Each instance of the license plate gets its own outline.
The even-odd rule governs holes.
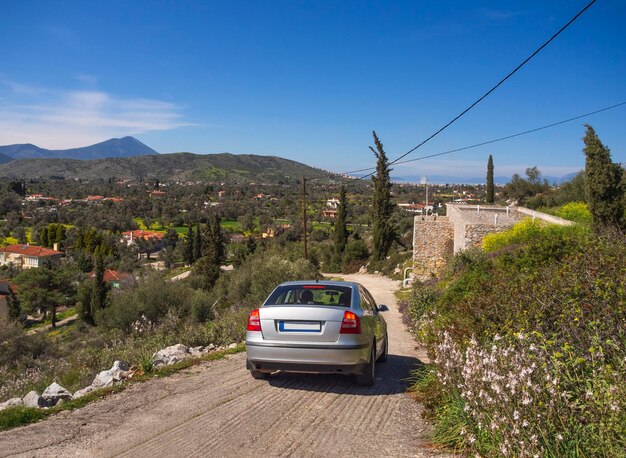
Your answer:
[[[321,323],[312,321],[279,321],[278,326],[280,332],[321,332]]]

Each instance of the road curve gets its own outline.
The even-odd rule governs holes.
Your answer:
[[[55,456],[131,457],[174,456],[180,457],[317,456],[413,456],[424,457],[443,456],[429,444],[430,428],[421,417],[422,408],[404,392],[409,371],[420,362],[412,339],[403,326],[393,293],[399,284],[382,276],[364,275],[344,275],[345,280],[359,281],[367,287],[378,302],[387,304],[391,310],[384,315],[388,323],[390,341],[388,362],[377,366],[376,384],[372,387],[358,387],[350,377],[335,375],[298,375],[281,373],[271,377],[269,381],[254,380],[245,369],[245,354],[234,355],[225,360],[204,363],[166,378],[129,386],[125,391],[71,412],[64,412],[40,423],[0,433],[0,456]]]

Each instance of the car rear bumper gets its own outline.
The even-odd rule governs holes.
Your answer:
[[[368,363],[370,351],[368,344],[332,345],[309,345],[305,346],[295,344],[246,341],[247,365],[248,369],[254,369],[269,372],[279,370],[294,372],[325,373],[363,374]]]

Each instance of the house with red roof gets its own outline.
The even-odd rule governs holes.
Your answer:
[[[44,264],[45,260],[53,263],[59,260],[63,256],[63,252],[44,247],[25,244],[13,244],[0,248],[0,265],[11,265],[25,269],[40,267]]]
[[[122,241],[130,245],[136,242],[137,239],[146,240],[152,240],[157,242],[162,240],[165,236],[165,234],[161,232],[140,230],[130,231],[122,232]]]
[[[131,284],[134,279],[133,274],[124,272],[121,272],[109,269],[105,269],[103,277],[104,282],[110,285],[114,288],[118,289],[123,286]],[[90,278],[95,278],[95,272],[91,272],[89,275]]]

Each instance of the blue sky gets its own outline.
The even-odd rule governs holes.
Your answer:
[[[443,125],[503,77],[584,6],[587,1],[338,1],[262,1],[252,2],[164,1],[46,2],[3,0],[0,26],[0,144],[31,142],[46,148],[69,148],[131,134],[160,152],[245,153],[281,156],[338,172],[372,166],[371,131],[376,129],[391,159],[401,155]],[[412,156],[431,154],[518,132],[626,101],[626,0],[600,0],[531,62],[472,111]],[[483,176],[488,154],[493,154],[497,175],[509,176],[535,164],[547,175],[561,175],[583,168],[582,123],[589,122],[611,149],[614,161],[626,162],[626,105],[583,120],[505,142],[395,168],[393,175]]]

